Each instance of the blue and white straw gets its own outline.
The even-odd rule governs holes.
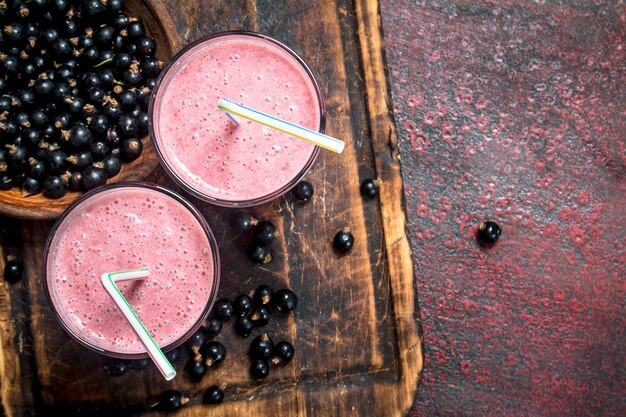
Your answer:
[[[343,141],[289,122],[234,102],[225,98],[221,98],[218,102],[218,108],[225,113],[234,123],[238,124],[237,120],[234,116],[239,116],[291,135],[313,143],[321,147],[335,152],[340,153],[344,150],[345,144]]]

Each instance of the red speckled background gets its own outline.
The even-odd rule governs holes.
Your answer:
[[[427,1],[383,0],[381,5],[400,144],[414,262],[426,343],[424,376],[410,416],[626,416],[626,329],[626,7],[623,1]],[[492,218],[504,229],[499,243],[489,251],[479,248],[473,239],[479,221]]]

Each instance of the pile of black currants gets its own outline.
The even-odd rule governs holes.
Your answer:
[[[42,192],[49,198],[60,198],[69,191],[89,190],[101,185],[120,172],[122,163],[139,157],[143,148],[142,139],[148,132],[148,106],[151,93],[163,64],[155,57],[156,41],[146,35],[145,27],[140,21],[123,13],[123,0],[0,0],[0,191],[19,186],[24,197]]]

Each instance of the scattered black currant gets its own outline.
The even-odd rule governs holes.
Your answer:
[[[274,344],[271,338],[265,333],[261,335],[254,338],[251,343],[248,354],[251,359],[262,359],[267,360],[273,355],[274,351]]]
[[[333,240],[333,248],[338,252],[342,254],[349,252],[352,248],[354,244],[354,238],[350,231],[350,229],[346,227],[340,231],[336,234]]]
[[[363,181],[360,186],[360,191],[362,196],[365,197],[370,198],[374,198],[378,195],[379,189],[378,191],[378,186],[375,180],[368,178]]]
[[[191,357],[186,364],[185,369],[187,373],[193,380],[198,381],[202,380],[207,371],[207,366],[204,361],[200,360],[196,360],[196,357]]]
[[[23,263],[17,260],[8,260],[5,265],[4,270],[4,280],[10,283],[14,283],[20,280],[24,273]]]
[[[275,292],[272,297],[272,304],[275,309],[280,312],[287,312],[292,311],[296,308],[298,301],[297,295],[290,289],[282,289]]]
[[[143,358],[145,359],[140,359],[132,360],[128,363],[128,367],[135,370],[142,370],[147,368],[151,362],[151,360],[147,358]]]
[[[233,302],[233,306],[236,314],[240,316],[246,315],[252,310],[253,306],[253,301],[248,295],[244,294],[239,294]]]
[[[501,234],[501,230],[500,226],[496,223],[492,221],[481,222],[478,228],[477,238],[479,243],[484,246],[490,246],[496,243]]]
[[[257,243],[253,243],[249,248],[247,252],[247,256],[251,261],[261,265],[269,264],[272,261],[273,257],[271,249],[264,245]]]
[[[190,400],[183,396],[179,391],[173,390],[167,390],[162,393],[159,397],[159,408],[163,411],[177,411],[185,404]],[[91,0],[97,3],[99,3],[98,0]]]
[[[251,375],[256,379],[262,379],[266,378],[269,374],[269,365],[267,361],[263,359],[256,359],[251,362],[250,371]]]
[[[266,220],[262,220],[257,223],[253,230],[254,236],[258,242],[264,245],[270,244],[273,240],[275,236],[275,227],[273,223]]]
[[[292,193],[296,199],[306,202],[312,198],[314,191],[314,189],[311,183],[306,181],[301,181],[293,188]]]
[[[123,360],[119,359],[115,359],[110,362],[108,366],[108,370],[111,375],[115,376],[119,376],[124,375],[127,371],[127,362]]]
[[[248,231],[252,229],[252,227],[258,223],[258,221],[252,217],[248,211],[244,209],[237,209],[231,214],[230,219],[230,225],[233,230],[240,233]]]
[[[193,353],[198,353],[201,347],[203,346],[207,339],[206,336],[206,330],[202,327],[196,331],[190,338],[187,342],[190,348]]]
[[[176,348],[165,353],[166,358],[172,363],[173,363],[177,362],[180,358],[181,354],[181,351],[179,347]]]
[[[223,361],[227,353],[224,345],[217,341],[209,341],[201,347],[200,352],[205,361],[206,365],[210,367],[217,365]]]
[[[293,346],[290,342],[286,341],[279,341],[274,347],[273,352],[273,356],[271,360],[273,364],[285,364],[289,362],[293,357],[295,352]]]
[[[222,328],[222,321],[216,318],[212,317],[207,320],[206,329],[208,334],[213,336],[217,335],[221,332]]]
[[[267,305],[270,304],[273,293],[272,287],[263,284],[256,288],[253,295],[253,301],[256,307]]]
[[[252,331],[254,329],[255,325],[250,316],[239,316],[236,321],[234,325],[235,332],[240,336],[244,338],[248,337]]]
[[[234,313],[234,308],[232,304],[229,300],[225,299],[218,299],[215,304],[213,310],[216,317],[221,320],[225,321],[229,320]]]
[[[268,323],[271,313],[270,306],[262,305],[255,308],[251,314],[251,318],[253,322],[256,327],[262,326]]]
[[[203,404],[220,404],[223,400],[224,396],[223,392],[218,386],[214,385],[207,388],[204,393],[203,398]]]

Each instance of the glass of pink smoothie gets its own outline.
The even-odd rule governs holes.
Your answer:
[[[220,263],[216,241],[206,221],[192,205],[179,195],[160,186],[136,182],[119,182],[98,189],[85,195],[68,208],[54,225],[45,248],[43,283],[50,305],[61,325],[73,338],[86,347],[109,356],[130,359],[147,357],[146,350],[101,283],[100,276],[104,273],[148,267],[150,275],[144,280],[119,282],[118,287],[156,342],[165,351],[175,348],[191,336],[207,316],[217,295],[220,273]]]
[[[159,76],[150,104],[150,134],[162,164],[171,177],[196,197],[217,205],[229,207],[244,207],[265,203],[282,195],[295,186],[315,161],[320,148],[310,143],[248,120],[241,120],[238,126],[216,107],[219,98],[225,98],[315,131],[323,132],[325,123],[323,98],[314,76],[306,64],[296,53],[276,40],[260,34],[248,32],[222,32],[199,40],[187,46],[174,57]]]

